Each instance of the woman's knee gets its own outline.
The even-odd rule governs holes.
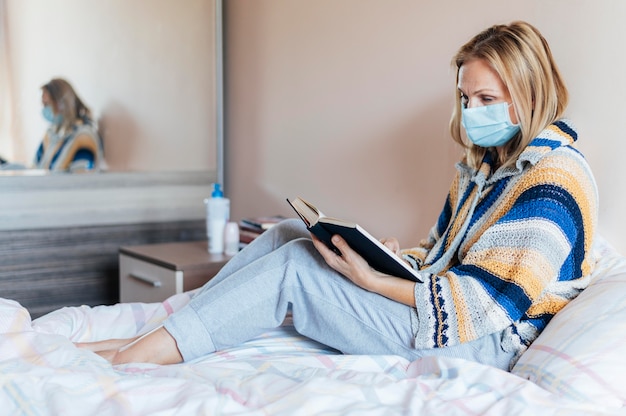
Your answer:
[[[296,237],[288,241],[276,250],[283,252],[287,258],[292,259],[301,259],[307,257],[313,257],[316,259],[321,258],[311,239],[307,237]]]
[[[266,232],[272,236],[276,246],[279,246],[293,240],[300,238],[305,238],[311,236],[301,220],[297,219],[286,219],[275,225]]]
[[[295,218],[286,219],[278,223],[270,229],[272,230],[274,229],[283,230],[280,232],[298,233],[302,234],[304,233],[308,233],[307,229],[302,220]]]

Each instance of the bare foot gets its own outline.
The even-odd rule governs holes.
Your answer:
[[[133,342],[139,338],[138,336],[133,338],[125,339],[113,339],[91,342],[80,342],[74,344],[79,348],[86,349],[97,353],[98,352],[110,350],[117,350]]]
[[[141,336],[131,339],[116,339],[84,343],[76,343],[75,345],[80,348],[84,348],[94,352],[106,359],[114,365],[135,362],[140,363],[169,364],[179,363],[183,361],[182,355],[180,353],[173,337],[169,334],[165,328],[161,326]]]
[[[109,349],[111,350],[106,350],[96,351],[96,353],[111,363],[113,363],[113,362],[118,351],[117,349]]]
[[[150,363],[166,365],[167,364],[174,364],[182,362],[183,358],[179,351],[175,340],[164,327],[161,326],[140,337],[132,343],[120,348],[110,361],[114,364],[120,364],[134,362]]]

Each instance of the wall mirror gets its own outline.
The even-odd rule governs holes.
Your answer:
[[[90,108],[99,124],[109,172],[218,172],[221,168],[221,5],[219,0],[187,0],[183,3],[170,0],[10,0],[0,0],[2,15],[0,39],[0,54],[3,120],[0,141],[0,155],[8,160],[29,165],[48,125],[41,116],[41,86],[54,77],[66,78]]]
[[[203,187],[215,181],[223,182],[221,0],[116,0],[0,0],[0,88],[3,92],[0,105],[0,157],[29,165],[47,126],[41,114],[41,86],[54,77],[62,77],[68,80],[92,111],[101,131],[108,170],[104,173],[82,174],[55,174],[32,170],[0,172],[0,188],[10,201],[8,209],[15,213],[0,224],[0,228],[31,227],[41,208],[33,208],[34,204],[45,204],[67,197],[82,199],[76,192],[91,192],[104,214],[110,192],[124,188],[137,200],[135,189],[145,189],[155,185],[169,189],[185,186]],[[93,215],[84,222],[94,224]],[[154,216],[138,220],[159,220]],[[195,211],[188,218],[201,215]],[[38,195],[25,194],[31,190]],[[137,204],[123,200],[126,205]]]

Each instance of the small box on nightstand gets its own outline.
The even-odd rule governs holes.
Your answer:
[[[173,295],[197,288],[203,285],[215,275],[232,256],[207,253],[207,241],[191,241],[119,247],[119,261],[120,273],[119,278],[120,302],[142,302],[146,303],[160,302]]]

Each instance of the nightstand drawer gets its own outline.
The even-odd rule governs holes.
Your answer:
[[[221,254],[208,254],[206,241],[191,241],[120,247],[119,253],[119,263],[120,273],[119,278],[120,302],[160,302],[173,295],[201,287],[213,277],[231,257]]]
[[[121,254],[119,255],[120,273],[120,302],[140,302],[149,303],[162,301],[175,294],[183,291],[183,271],[171,270],[145,261]]]

